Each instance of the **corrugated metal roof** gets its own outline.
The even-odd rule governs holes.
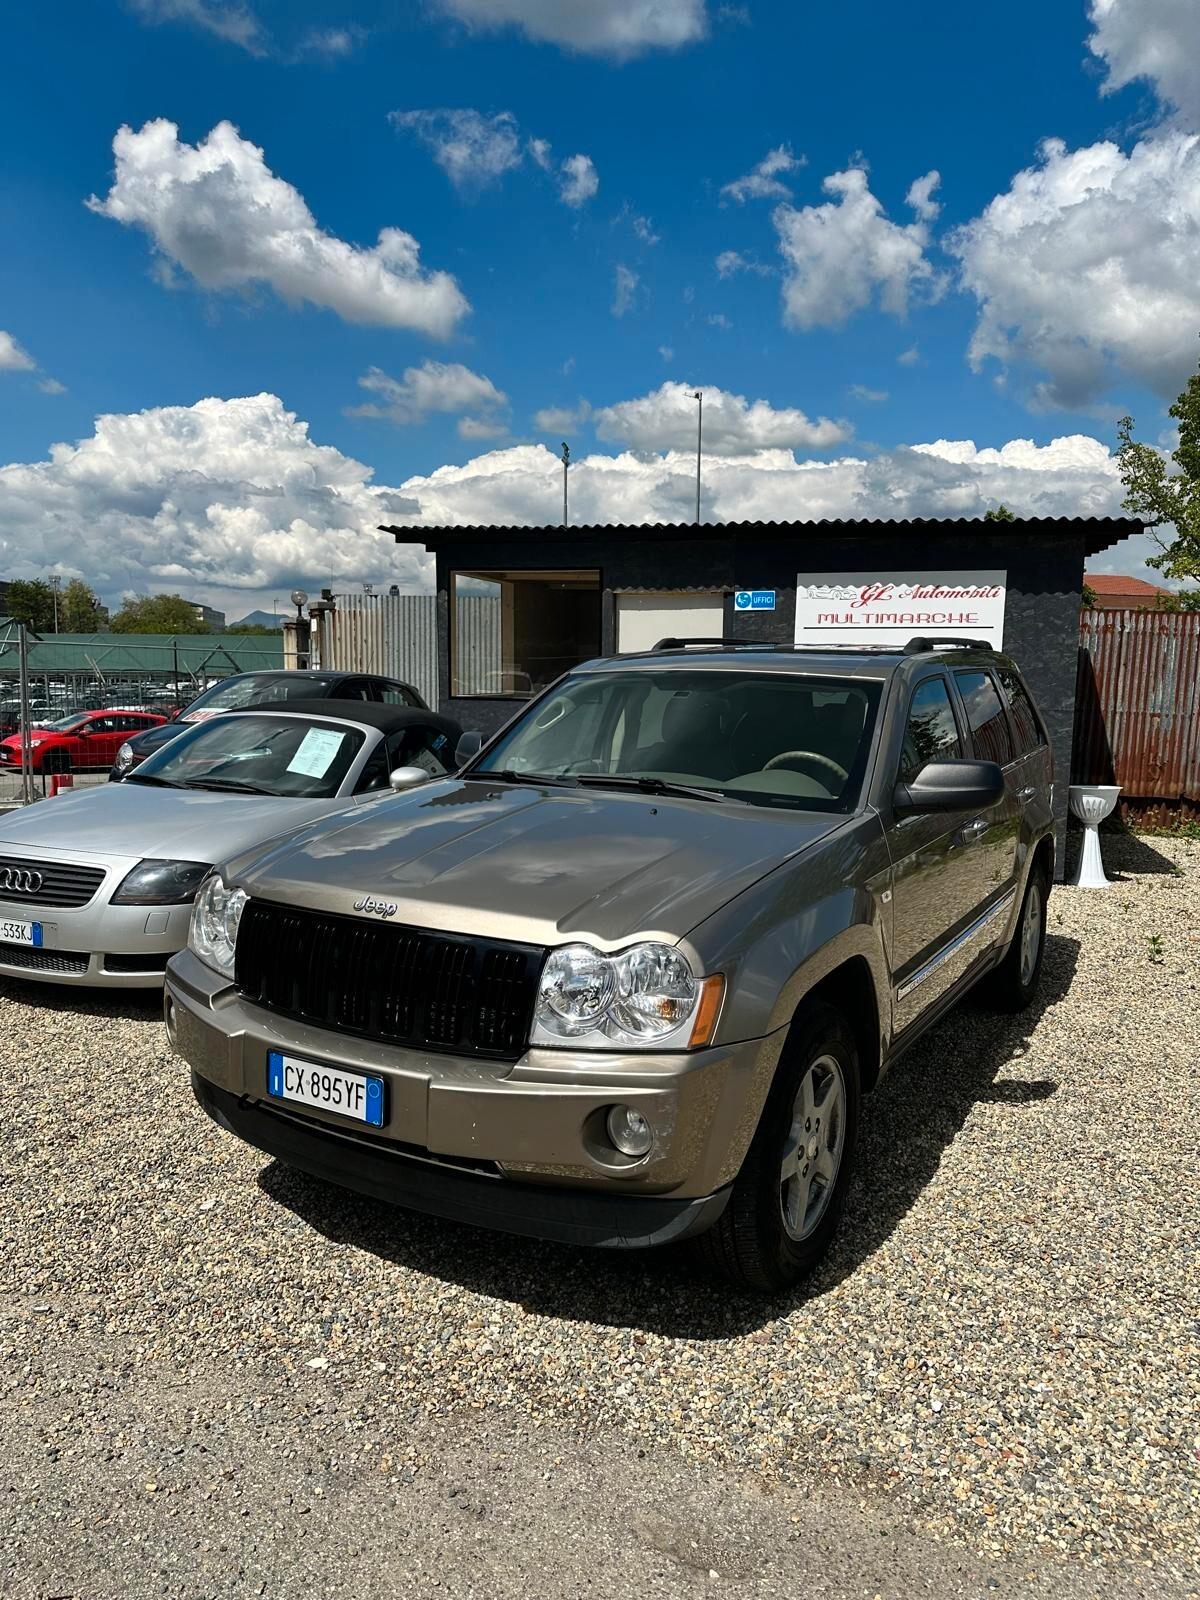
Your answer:
[[[1060,537],[1073,533],[1083,536],[1085,555],[1094,555],[1121,539],[1143,532],[1141,521],[1122,517],[1038,517],[991,523],[981,516],[966,518],[829,518],[806,521],[764,521],[713,523],[581,524],[564,528],[560,525],[484,525],[409,527],[380,524],[379,531],[391,533],[398,543],[424,544],[427,549],[458,543],[505,540],[517,543],[595,536],[613,540],[665,539],[692,540],[783,540],[833,532],[887,536],[901,535],[907,532],[940,533],[968,532],[1000,538],[1031,534]]]
[[[93,672],[97,669],[104,674],[137,672],[194,673],[205,669],[218,675],[234,671],[283,669],[283,641],[261,636],[243,636],[215,634],[170,636],[103,633],[61,634],[31,638],[29,650],[30,670],[38,673]],[[18,666],[18,644],[15,624],[0,628],[0,671],[15,672]]]

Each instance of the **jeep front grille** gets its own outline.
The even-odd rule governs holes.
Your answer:
[[[395,1045],[516,1060],[528,1041],[537,986],[546,951],[534,946],[460,936],[277,905],[252,898],[244,909],[237,940],[234,981],[249,1001],[323,1027]]]

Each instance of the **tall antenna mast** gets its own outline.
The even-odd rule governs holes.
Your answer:
[[[703,391],[696,391],[690,396],[698,402],[697,470],[696,468],[696,512],[695,521],[698,526],[701,519],[701,486],[702,452],[703,396]]]
[[[563,480],[563,513],[562,526],[565,528],[569,526],[568,484],[568,475],[570,460],[570,453],[569,446],[565,440],[562,444]]]

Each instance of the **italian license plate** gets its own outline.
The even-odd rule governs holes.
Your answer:
[[[267,1085],[270,1098],[312,1106],[333,1112],[374,1127],[382,1127],[384,1122],[384,1080],[379,1077],[348,1072],[338,1068],[270,1051],[267,1063]]]
[[[0,920],[0,942],[30,946],[40,948],[43,944],[43,929],[41,924],[37,922],[11,921]]]

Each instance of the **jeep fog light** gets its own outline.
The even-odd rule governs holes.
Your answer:
[[[610,1141],[619,1152],[631,1158],[641,1158],[649,1153],[654,1142],[652,1129],[646,1118],[634,1108],[628,1105],[620,1104],[612,1107],[607,1114],[606,1127]]]

